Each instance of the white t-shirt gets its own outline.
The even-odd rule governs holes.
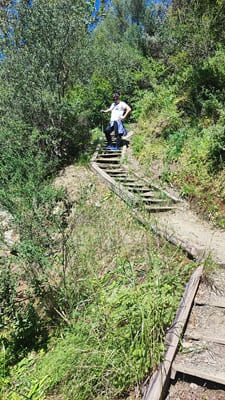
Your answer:
[[[120,120],[123,115],[124,115],[124,111],[126,110],[128,106],[125,102],[121,101],[118,104],[114,103],[113,102],[110,108],[111,114],[111,121],[115,121]]]

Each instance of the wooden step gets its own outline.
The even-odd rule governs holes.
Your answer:
[[[96,160],[96,162],[105,163],[118,163],[119,159],[117,157],[113,157],[109,158],[98,157]]]
[[[116,178],[121,179],[119,178],[123,179],[126,179],[127,176],[126,173],[121,172],[119,173],[110,172],[110,174],[114,176]]]
[[[156,212],[169,211],[175,209],[176,209],[176,207],[170,206],[157,206],[145,205],[145,209],[150,212]]]
[[[103,152],[105,153],[100,153],[99,156],[105,158],[111,158],[112,156],[115,157],[121,157],[121,152],[119,151],[113,151],[112,153],[112,151],[109,153],[107,153]]]
[[[110,154],[116,151],[109,149],[102,148],[104,149],[101,149],[101,153],[106,153]],[[120,153],[123,151],[120,149],[115,152]]]
[[[209,281],[202,281],[197,294],[195,298],[195,304],[198,305],[207,305],[216,307],[220,307],[225,309],[225,288],[223,283],[225,280],[225,269],[223,268],[217,268],[214,272],[213,270],[213,275],[209,277]]]
[[[125,176],[118,177],[118,179],[124,182],[131,183],[135,182],[135,179],[133,179],[126,176],[128,175],[123,175]]]
[[[141,187],[131,187],[130,185],[130,189],[131,188],[133,192],[137,193],[139,193],[137,194],[141,196],[143,192],[144,193],[148,193],[149,192],[149,188]]]
[[[214,307],[206,305],[200,306],[195,305],[192,310],[186,331],[185,332],[185,338],[188,338],[196,340],[203,340],[223,344],[225,345],[225,308]]]
[[[122,184],[124,179],[126,180],[126,175],[121,173],[122,174],[114,174],[112,173],[110,175],[112,176],[117,180],[121,181]]]
[[[147,198],[145,199],[150,198],[156,196],[156,192],[150,191],[146,192],[140,193],[140,195],[143,199]]]
[[[177,372],[178,372],[193,376],[206,380],[218,383],[225,385],[225,347],[224,345],[201,341],[195,342],[197,341],[183,341],[183,353],[178,353],[172,365],[172,372],[171,376],[173,380]]]
[[[124,174],[122,175],[126,176],[126,173],[121,169],[106,169],[105,171],[110,174],[111,173],[115,175]]]
[[[143,189],[141,188],[145,189],[146,187],[142,184],[137,182],[137,181],[133,181],[135,182],[127,183],[126,186],[128,186],[138,188]],[[148,189],[149,191],[149,188]]]
[[[96,162],[98,166],[100,168],[104,170],[105,171],[107,169],[114,169],[112,168],[118,169],[118,163],[111,164],[105,163],[103,163],[97,162],[97,159]]]
[[[119,181],[121,181],[122,184],[123,180],[126,180],[126,174],[121,174],[123,173],[119,174],[114,174],[112,171],[110,175],[112,176]]]
[[[151,198],[145,198],[147,199],[143,198],[142,201],[145,203],[158,203],[162,204],[165,203],[163,204],[167,203],[168,205],[168,201],[164,199],[162,199],[150,197]]]

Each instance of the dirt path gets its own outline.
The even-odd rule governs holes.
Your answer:
[[[177,209],[176,211],[154,215],[153,219],[161,225],[166,231],[170,231],[172,235],[179,238],[182,242],[188,243],[195,246],[197,250],[199,260],[204,259],[211,256],[214,261],[224,267],[225,267],[225,230],[215,228],[213,225],[205,221],[192,211],[188,203],[180,198],[180,201],[177,205]],[[128,159],[127,168],[130,168],[141,176],[145,175],[138,162],[132,154],[130,147],[128,147],[126,154]],[[154,181],[157,181],[157,164],[152,167],[154,172],[153,177]],[[178,193],[174,190],[167,187],[166,189],[171,194],[179,197]],[[160,175],[160,165],[158,168],[158,175]]]
[[[178,237],[185,242],[192,244],[198,249],[199,260],[207,258],[209,256],[219,264],[225,268],[225,231],[218,230],[205,221],[201,219],[192,211],[189,208],[185,203],[181,203],[178,205],[179,209],[172,213],[165,215],[165,214],[157,216],[157,220]]]

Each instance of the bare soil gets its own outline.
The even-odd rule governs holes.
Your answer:
[[[225,391],[217,386],[218,387],[207,387],[206,383],[202,382],[200,383],[190,382],[182,380],[178,380],[175,385],[170,385],[170,392],[166,399],[167,400],[225,400]]]

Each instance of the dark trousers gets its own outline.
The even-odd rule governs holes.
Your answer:
[[[118,131],[118,123],[115,121],[113,125],[108,125],[105,129],[105,134],[107,142],[107,145],[112,145],[112,141],[111,134],[113,131],[114,130],[116,138],[116,146],[118,149],[121,145],[121,138],[122,134],[119,134]]]

